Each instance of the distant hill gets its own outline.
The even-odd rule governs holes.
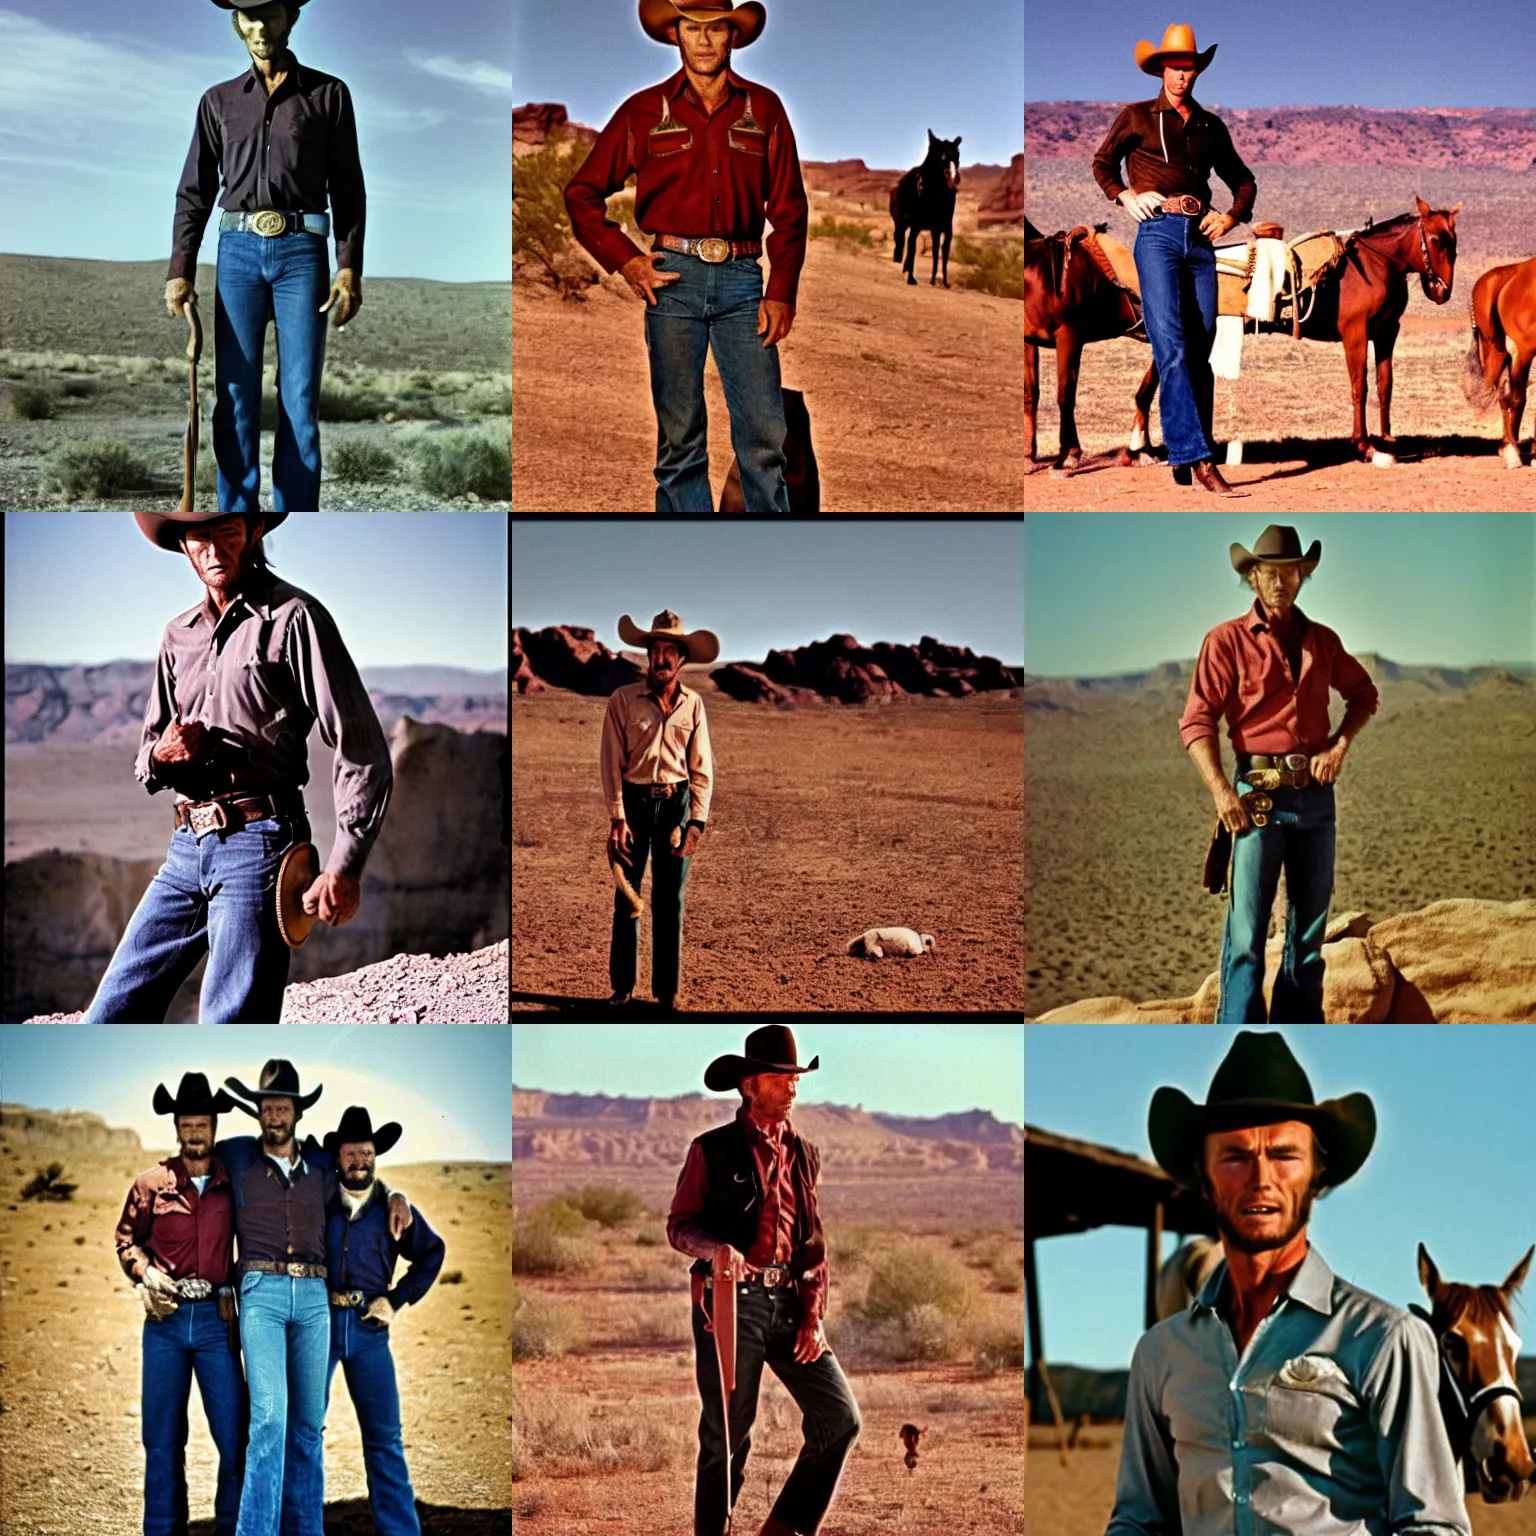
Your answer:
[[[136,1153],[142,1150],[140,1138],[132,1128],[111,1127],[96,1113],[74,1110],[54,1111],[8,1103],[0,1105],[0,1142],[10,1149],[25,1149],[42,1154],[71,1153]]]
[[[407,694],[442,694],[505,695],[507,691],[508,673],[506,668],[488,671],[448,666],[421,665],[363,668],[359,669],[365,683],[370,689]]]

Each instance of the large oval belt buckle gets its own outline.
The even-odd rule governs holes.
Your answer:
[[[1281,787],[1282,777],[1279,770],[1271,769],[1251,769],[1246,776],[1247,781],[1253,789],[1264,791],[1272,791]]]
[[[1179,199],[1179,213],[1188,216],[1198,216],[1201,210],[1201,203],[1199,198],[1188,194],[1182,194]]]
[[[287,228],[287,218],[283,213],[273,210],[262,210],[253,215],[249,222],[250,228],[259,235],[265,237],[272,237],[284,234]]]
[[[730,243],[723,239],[712,237],[700,240],[697,244],[697,253],[701,259],[710,264],[722,264],[730,258]]]

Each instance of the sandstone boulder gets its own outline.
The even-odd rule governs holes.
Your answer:
[[[989,690],[1010,690],[1022,686],[1022,670],[1008,667],[996,658],[976,655],[970,648],[949,646],[925,635],[916,646],[882,642],[863,647],[852,634],[840,633],[792,650],[770,650],[761,664],[735,664],[715,670],[711,678],[733,697],[780,704],[806,702],[810,696],[828,698],[851,704],[891,701],[913,696],[964,696]]]
[[[640,680],[644,674],[640,667],[596,641],[593,629],[574,626],[552,626],[536,631],[520,627],[513,630],[514,677],[520,674],[541,681],[549,686],[595,696],[608,696],[618,687]],[[518,692],[534,691],[530,687],[519,686]]]
[[[764,702],[786,707],[822,703],[822,697],[812,689],[774,682],[765,670],[740,664],[729,664],[709,674],[715,685],[731,697],[747,702]]]
[[[521,644],[521,631],[515,630],[512,635],[511,652],[511,684],[514,691],[520,694],[547,691],[548,685],[537,676]]]
[[[1536,1023],[1536,900],[1508,903],[1454,898],[1377,923],[1371,930],[1371,941],[1388,955],[1400,978],[1388,1022]]]
[[[585,125],[570,123],[565,105],[552,103],[531,103],[514,108],[512,134],[514,144],[524,144],[536,147],[545,145],[551,136],[562,134],[583,144],[594,143],[598,135],[596,130]]]
[[[1005,175],[982,199],[979,205],[978,222],[983,226],[1014,223],[1022,224],[1024,213],[1024,156],[1022,152],[1013,157]]]

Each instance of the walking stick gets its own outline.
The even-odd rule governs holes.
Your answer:
[[[184,512],[195,511],[195,485],[199,442],[200,414],[197,383],[197,368],[202,348],[203,334],[195,299],[190,297],[184,304],[183,312],[189,322],[189,338],[186,351],[190,376],[189,418],[184,447],[184,465],[182,497],[178,510]]]
[[[732,1457],[729,1415],[735,1383],[735,1363],[737,1330],[735,1282],[729,1272],[713,1277],[713,1328],[721,1380],[725,1443],[726,1511],[725,1536],[732,1536],[733,1529],[732,1490]]]

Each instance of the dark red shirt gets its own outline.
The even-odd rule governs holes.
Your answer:
[[[119,1261],[130,1279],[139,1282],[150,1263],[175,1279],[200,1278],[218,1287],[230,1283],[234,1221],[233,1201],[229,1177],[218,1158],[210,1159],[210,1177],[200,1196],[186,1169],[184,1161],[179,1154],[140,1174],[130,1189],[115,1234]]]
[[[794,304],[806,252],[808,202],[793,134],[784,107],[774,92],[727,69],[728,93],[712,114],[706,111],[681,68],[667,81],[631,96],[612,117],[564,192],[575,238],[608,273],[642,252],[606,214],[606,199],[636,174],[635,222],[647,234],[721,238],[738,242],[761,240],[766,220],[773,227],[765,246],[770,266],[764,297]]]
[[[1375,714],[1379,695],[1363,665],[1345,650],[1337,634],[1292,607],[1293,621],[1300,629],[1300,673],[1297,677],[1258,600],[1246,614],[1217,626],[1205,635],[1179,730],[1186,749],[1201,737],[1219,737],[1219,722],[1225,718],[1235,752],[1275,754],[1322,751],[1330,735],[1329,704],[1330,688],[1340,693],[1350,708],[1358,705]]]

